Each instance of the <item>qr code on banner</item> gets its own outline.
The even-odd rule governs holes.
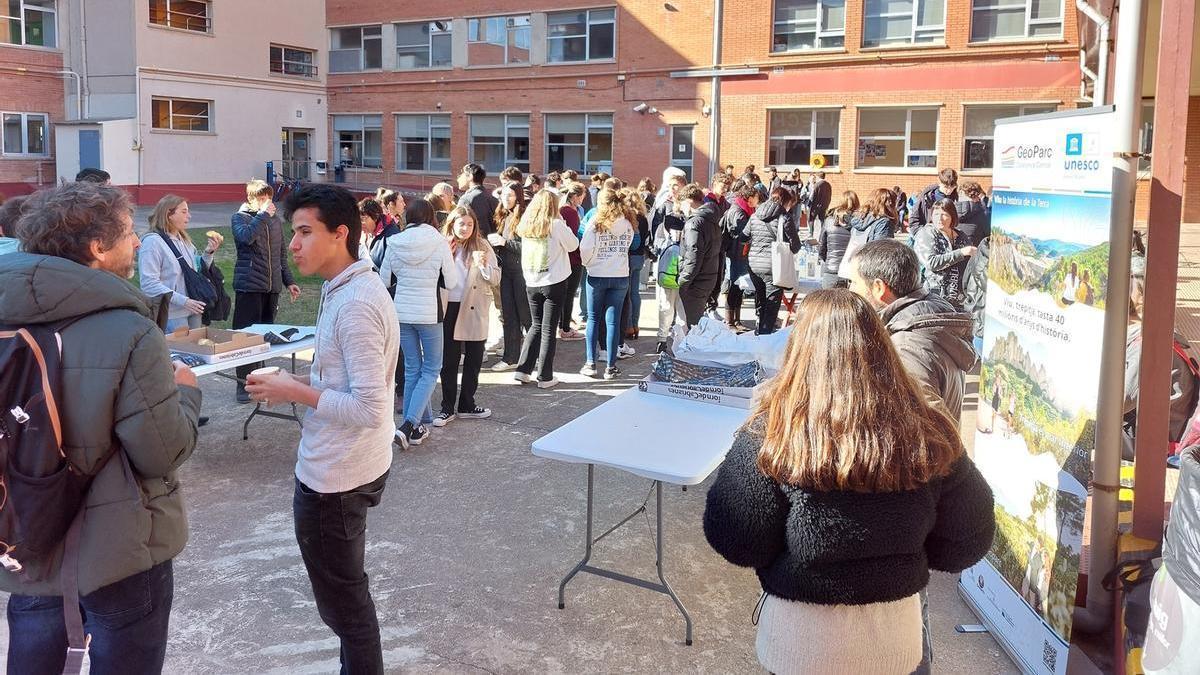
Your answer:
[[[1042,657],[1043,663],[1051,673],[1055,672],[1057,663],[1058,649],[1047,641],[1044,641]]]

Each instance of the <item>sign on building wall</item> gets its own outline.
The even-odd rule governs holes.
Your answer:
[[[976,442],[974,460],[994,491],[997,529],[993,547],[985,559],[963,573],[960,581],[964,594],[1014,660],[1027,673],[1065,673],[1081,554],[1088,485],[1091,478],[1107,285],[1112,175],[1113,112],[1072,111],[998,121],[995,129],[992,226]],[[1124,302],[1114,301],[1113,311],[1125,311]]]

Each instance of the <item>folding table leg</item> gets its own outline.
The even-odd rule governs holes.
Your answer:
[[[656,563],[659,579],[666,592],[671,598],[685,619],[686,623],[685,644],[689,646],[693,645],[693,623],[689,613],[664,576],[663,555],[664,543],[662,495],[662,483],[656,480],[657,522],[656,548],[657,550]]]
[[[583,558],[566,576],[560,584],[558,596],[558,606],[560,610],[565,608],[564,594],[566,585],[589,563],[592,552],[593,539],[592,535],[593,527],[593,497],[594,475],[594,465],[590,463],[587,466],[588,470],[587,479],[586,534],[585,545],[585,554]]]

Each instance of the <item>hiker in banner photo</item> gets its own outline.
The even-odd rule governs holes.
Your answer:
[[[193,371],[172,360],[147,298],[131,284],[139,242],[132,223],[133,204],[121,189],[80,181],[33,194],[17,226],[23,251],[0,256],[0,331],[25,328],[41,336],[42,355],[36,362],[30,351],[7,349],[12,338],[0,338],[0,374],[43,368],[52,383],[46,392],[40,377],[19,382],[0,377],[0,408],[7,428],[48,429],[45,406],[21,408],[36,395],[53,394],[62,431],[61,449],[53,435],[36,432],[14,436],[7,456],[34,459],[57,472],[67,462],[79,482],[46,481],[24,494],[8,490],[0,504],[0,539],[13,547],[0,570],[0,591],[10,593],[7,604],[8,673],[36,674],[78,672],[86,650],[92,673],[159,673],[163,669],[173,594],[173,561],[189,540],[182,489],[176,472],[195,449],[201,397]],[[9,514],[21,517],[26,540],[15,539]],[[5,486],[14,485],[11,462],[0,467]],[[68,665],[68,643],[79,650]]]
[[[232,217],[232,229],[237,252],[233,282],[235,295],[231,328],[238,329],[257,324],[275,324],[280,294],[287,291],[293,303],[300,297],[301,290],[294,280],[286,257],[287,242],[283,230],[283,221],[277,216],[272,187],[260,179],[253,179],[246,184],[247,200]],[[261,367],[262,362],[236,367],[238,403],[250,403],[250,398],[245,389],[245,378],[251,371]]]
[[[324,278],[316,330],[316,346],[310,371],[306,376],[280,372],[252,374],[246,388],[254,399],[267,405],[295,403],[306,406],[295,468],[293,510],[296,538],[313,591],[317,612],[340,641],[341,670],[345,673],[380,674],[384,672],[379,624],[366,570],[367,511],[381,502],[393,458],[393,382],[399,342],[399,328],[390,295],[369,260],[359,259],[360,213],[352,193],[337,185],[308,184],[289,195],[285,210],[295,232],[288,246],[301,273]],[[433,213],[426,202],[416,199],[429,214]]]

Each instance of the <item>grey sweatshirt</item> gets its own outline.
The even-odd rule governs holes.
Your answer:
[[[318,406],[305,414],[295,473],[298,479],[314,491],[322,493],[344,492],[376,480],[391,466],[394,432],[394,379],[399,346],[399,326],[390,296],[369,260],[358,260],[323,286],[318,316],[314,358],[309,383],[320,392]]]

